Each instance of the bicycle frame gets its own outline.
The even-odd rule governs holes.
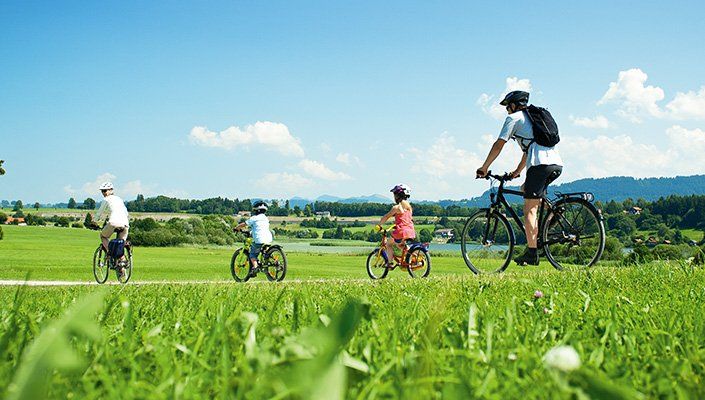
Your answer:
[[[490,193],[491,202],[490,207],[490,211],[499,210],[503,207],[507,210],[511,217],[522,232],[525,232],[525,226],[522,220],[507,201],[504,194],[523,196],[525,192],[503,188],[506,180],[499,179],[500,183],[496,193]],[[539,228],[543,226],[543,223],[547,213],[544,212],[546,208],[551,209],[553,208],[554,203],[545,196],[541,196],[540,200],[541,200],[537,225]],[[537,247],[539,248],[543,247],[540,232],[537,238]],[[486,228],[485,237],[489,237],[489,223]]]
[[[422,243],[414,243],[410,245],[407,244],[406,240],[399,244],[403,244],[402,251],[401,255],[398,256],[392,253],[392,261],[396,264],[392,267],[394,268],[397,266],[404,267],[408,267],[409,265],[406,260],[408,253],[413,250],[417,248],[423,248],[427,249],[427,245]],[[379,249],[380,253],[387,263],[390,263],[389,255],[386,254],[388,240],[394,240],[387,236],[395,227],[394,225],[387,229],[379,229],[382,234],[382,238]],[[397,243],[393,243],[394,246],[398,245]]]

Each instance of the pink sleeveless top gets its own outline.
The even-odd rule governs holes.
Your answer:
[[[412,210],[408,210],[401,213],[395,215],[395,229],[392,233],[392,237],[397,240],[408,239],[412,239],[416,237],[416,234],[412,217]]]

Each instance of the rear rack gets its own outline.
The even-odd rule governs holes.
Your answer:
[[[593,202],[594,200],[594,194],[590,192],[576,192],[568,193],[554,192],[556,196],[563,199],[568,198],[580,198],[589,202]]]

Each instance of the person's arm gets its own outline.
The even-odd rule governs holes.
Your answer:
[[[490,166],[499,155],[507,141],[500,138],[501,139],[497,139],[490,150],[482,167],[478,168],[476,172],[477,177],[481,178],[485,176]]]
[[[526,167],[527,157],[527,152],[524,152],[520,161],[516,169],[512,173],[512,179],[519,177],[521,173],[524,169]]]
[[[104,199],[101,203],[101,205],[96,213],[96,216],[94,220],[97,222],[100,222],[104,215],[108,207],[107,201]]]
[[[397,214],[397,205],[394,205],[389,212],[380,219],[379,225],[383,225],[385,222],[396,214]]]

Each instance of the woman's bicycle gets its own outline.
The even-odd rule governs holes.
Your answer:
[[[253,240],[250,233],[245,231],[240,231],[245,237],[243,243],[243,247],[235,251],[231,259],[230,268],[233,278],[238,282],[246,282],[251,278],[256,277],[257,273],[263,272],[269,281],[282,281],[285,277],[287,270],[287,263],[286,256],[281,246],[277,245],[263,245],[257,260],[259,264],[257,268],[253,267],[250,258],[250,250]]]
[[[557,198],[552,200],[543,195],[538,218],[538,249],[542,250],[551,265],[560,271],[566,268],[588,268],[598,262],[603,252],[605,244],[605,232],[603,219],[601,213],[592,203],[594,197],[592,193],[580,192],[578,193],[556,193]],[[477,274],[488,273],[498,273],[504,271],[512,260],[512,255],[516,242],[514,231],[504,212],[508,213],[520,231],[524,231],[523,222],[504,197],[505,194],[522,196],[523,192],[504,188],[505,183],[511,179],[510,175],[493,175],[488,171],[486,178],[496,180],[499,184],[497,190],[490,193],[491,204],[489,208],[482,209],[469,218],[464,226],[461,237],[461,249],[464,260],[469,269]]]
[[[366,265],[368,275],[375,280],[385,278],[389,272],[397,267],[407,270],[411,277],[426,277],[430,274],[431,268],[431,261],[428,249],[428,243],[418,243],[404,244],[400,255],[392,254],[391,257],[387,254],[387,241],[392,239],[387,236],[395,227],[394,225],[387,229],[378,226],[377,230],[382,233],[382,238],[379,247],[374,250],[368,255]]]
[[[131,243],[125,240],[121,255],[115,243],[118,239],[110,240],[109,249],[116,249],[112,251],[106,251],[101,243],[95,251],[93,258],[93,273],[97,283],[102,284],[106,282],[108,278],[110,270],[115,270],[117,278],[120,283],[127,283],[131,278],[133,267],[133,256]],[[115,231],[116,235],[124,230],[118,227]],[[100,229],[97,225],[89,228],[94,229]]]

